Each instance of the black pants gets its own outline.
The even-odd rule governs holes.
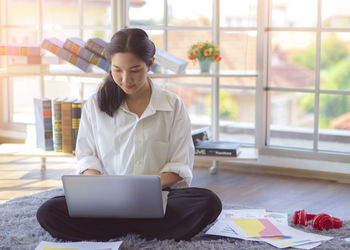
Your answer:
[[[164,218],[158,219],[137,219],[93,218],[73,218],[68,215],[66,201],[64,196],[55,197],[45,202],[37,211],[37,219],[41,226],[55,238],[72,241],[93,240],[102,241],[106,241],[112,238],[123,236],[129,233],[136,233],[150,239],[156,238],[161,240],[164,239],[187,240],[197,234],[207,225],[214,221],[220,213],[222,208],[221,202],[217,195],[210,190],[199,188],[187,188],[183,189],[177,189],[169,191],[166,213]]]

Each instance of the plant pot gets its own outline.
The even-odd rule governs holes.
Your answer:
[[[209,72],[210,70],[210,68],[212,61],[210,61],[210,60],[208,57],[206,58],[205,59],[201,61],[199,60],[200,71],[201,73],[205,72]]]

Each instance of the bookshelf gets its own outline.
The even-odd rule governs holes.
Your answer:
[[[62,63],[64,64],[49,65],[49,69],[39,73],[35,72],[17,70],[13,66],[10,72],[5,68],[0,68],[0,78],[13,77],[38,76],[45,80],[45,76],[65,76],[70,77],[93,78],[102,78],[106,77],[108,73],[96,67],[93,68],[91,72],[85,72],[67,63]],[[14,144],[4,144],[0,146],[0,156],[41,157],[41,168],[44,172],[46,168],[46,157],[74,157],[74,154],[61,153],[46,151],[29,146]],[[154,73],[152,72],[148,75],[152,78],[168,78],[191,77],[207,77],[211,78],[224,77],[258,77],[257,71],[251,70],[220,70],[216,72],[202,73],[198,70],[187,70],[182,73],[177,74],[170,71],[163,71]],[[205,156],[196,156],[195,160],[211,160],[214,164],[210,171],[211,173],[215,173],[217,169],[215,162],[220,161],[254,160],[258,159],[258,153],[256,148],[243,148],[241,154],[237,157],[227,157]]]
[[[13,68],[9,73],[6,68],[0,68],[0,77],[38,76],[69,76],[76,77],[99,78],[103,78],[109,73],[107,73],[101,69],[93,68],[92,72],[85,72],[72,66],[67,64],[57,65],[50,65],[49,71],[37,73],[33,72],[23,72],[19,71],[17,72],[13,72]],[[220,71],[217,73],[209,72],[211,73],[202,73],[198,70],[186,70],[185,72],[178,74],[174,73],[170,71],[166,71],[153,73],[149,73],[150,78],[167,78],[190,77],[257,77],[258,75],[256,71],[252,70],[245,71],[243,70],[230,70]]]

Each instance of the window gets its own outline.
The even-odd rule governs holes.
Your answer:
[[[14,44],[27,43],[40,44],[43,38],[51,37],[55,37],[59,39],[63,42],[70,37],[80,37],[86,42],[88,38],[95,37],[99,37],[105,40],[109,39],[111,32],[111,19],[110,0],[39,0],[4,0],[2,3],[1,15],[6,14],[2,20],[1,27],[2,33],[0,42]],[[34,124],[33,98],[37,98],[42,96],[53,99],[59,97],[66,97],[79,99],[82,97],[86,98],[96,90],[98,79],[81,78],[64,76],[35,76],[33,77],[9,77],[1,81],[3,85],[7,84],[10,95],[6,98],[9,109],[7,121],[11,123],[30,124]],[[6,60],[6,58],[2,58],[2,64],[10,66]]]
[[[220,70],[256,70],[256,47],[257,29],[256,25],[257,11],[257,0],[243,1],[221,1],[211,0],[194,0],[190,1],[182,0],[145,0],[139,5],[129,5],[127,18],[129,27],[139,27],[145,29],[158,48],[163,49],[180,58],[187,60],[187,52],[191,45],[201,41],[208,41],[220,44],[220,50],[223,56],[220,66]],[[170,90],[175,92],[182,97],[189,112],[193,127],[203,127],[212,125],[211,118],[213,114],[212,102],[215,97],[219,99],[219,107],[215,107],[219,113],[219,139],[244,142],[253,145],[255,141],[255,91],[256,81],[255,77],[242,77],[238,78],[224,77],[211,78],[197,76],[199,77],[186,77],[166,79],[162,80],[163,84]],[[187,69],[199,69],[199,63],[188,62]],[[219,82],[221,87],[219,91],[212,92],[213,81]],[[213,10],[218,8],[220,12],[220,19],[218,22]]]
[[[265,153],[282,154],[290,156],[305,156],[317,159],[324,154],[337,158],[341,155],[350,158],[350,75],[350,2],[342,0],[219,0],[124,0],[120,2],[115,0],[2,0],[0,7],[0,43],[40,43],[43,38],[53,36],[63,40],[74,35],[86,40],[94,36],[109,41],[114,27],[121,27],[120,21],[130,27],[140,27],[146,31],[157,47],[186,60],[190,45],[202,41],[212,41],[219,45],[223,58],[219,66],[221,72],[233,70],[258,71],[259,77],[229,77],[223,74],[213,77],[204,76],[171,78],[156,78],[156,82],[181,96],[190,114],[193,128],[208,126],[216,127],[215,139],[238,141],[250,145],[255,145]],[[64,76],[1,77],[2,102],[6,101],[8,108],[3,114],[7,114],[9,123],[32,124],[34,120],[32,98],[43,96],[51,98],[59,97],[86,98],[96,90],[99,79]],[[117,19],[111,6],[127,8]],[[199,69],[198,63],[188,62],[187,69]],[[8,64],[5,58],[0,57],[0,68]]]
[[[349,71],[350,63],[349,59],[350,49],[350,4],[346,1],[315,0],[305,1],[270,0],[269,3],[271,7],[270,16],[266,31],[268,39],[268,68],[266,88],[268,103],[268,119],[266,145],[273,147],[280,147],[317,152],[325,152],[350,153],[350,137],[348,121],[350,120],[350,91]]]

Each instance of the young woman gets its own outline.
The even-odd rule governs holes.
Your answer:
[[[79,174],[128,175],[160,175],[162,188],[170,190],[167,205],[165,217],[161,219],[116,219],[86,218],[71,218],[68,214],[65,197],[63,196],[53,198],[44,203],[37,212],[37,219],[41,226],[55,238],[73,241],[88,240],[106,240],[131,233],[136,233],[148,238],[186,240],[197,234],[207,225],[215,220],[221,211],[222,206],[219,198],[212,192],[206,189],[190,187],[194,156],[194,149],[192,141],[190,120],[183,103],[180,98],[173,93],[158,87],[147,75],[154,62],[155,46],[142,29],[123,29],[116,33],[112,38],[107,49],[111,65],[110,73],[99,89],[97,93],[88,98],[83,108],[76,149]]]

